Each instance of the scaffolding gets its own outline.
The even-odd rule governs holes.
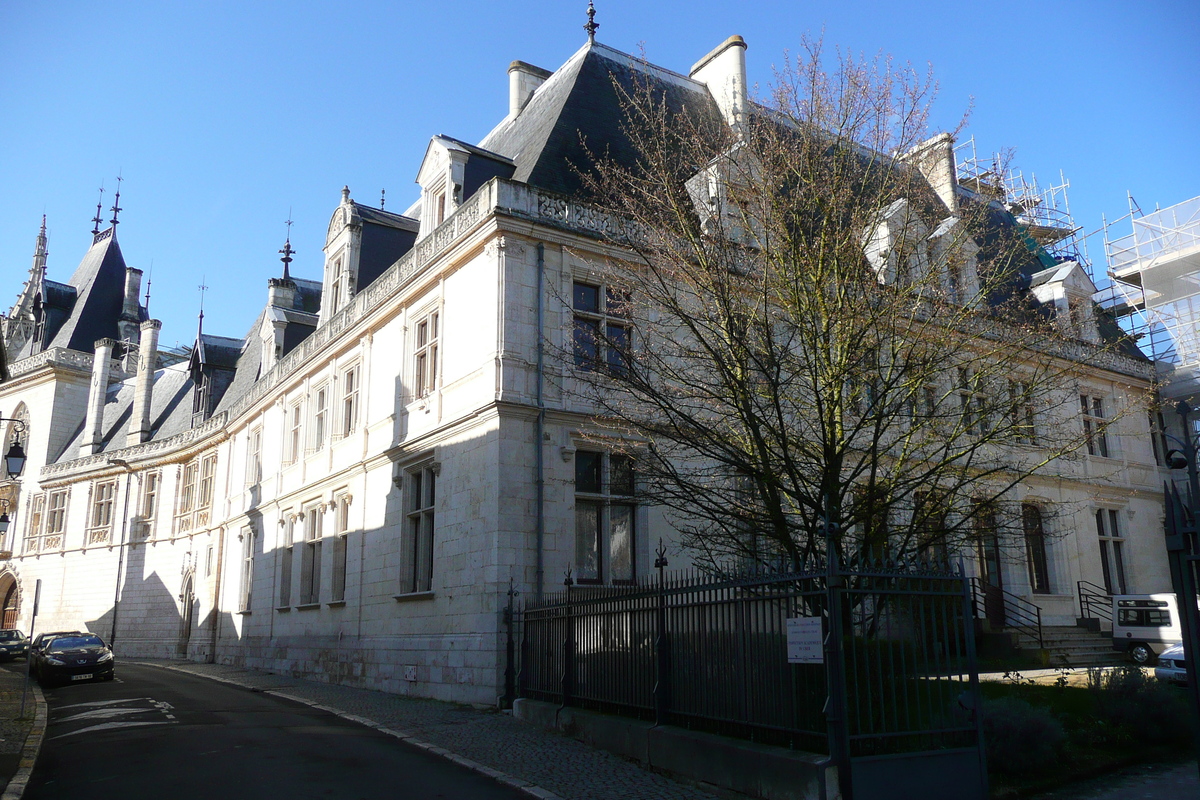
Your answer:
[[[1113,300],[1113,309],[1121,318],[1124,327],[1133,334],[1150,357],[1173,366],[1174,372],[1163,394],[1171,398],[1193,396],[1200,390],[1200,197],[1145,215],[1130,195],[1130,214],[1112,222],[1104,221],[1104,241],[1110,276],[1117,293]],[[1114,237],[1115,226],[1130,220],[1132,232]]]
[[[1070,183],[1060,171],[1059,183],[1046,186],[1040,185],[1036,176],[1010,167],[1011,153],[998,152],[983,156],[978,153],[975,141],[973,136],[954,147],[958,183],[979,195],[1000,202],[1030,236],[1055,262],[1076,261],[1092,276],[1084,237],[1080,235],[1082,229],[1075,225],[1070,209],[1068,193]]]

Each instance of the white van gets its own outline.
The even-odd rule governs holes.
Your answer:
[[[1113,648],[1119,651],[1128,652],[1134,662],[1140,664],[1152,664],[1159,654],[1171,646],[1182,642],[1179,613],[1175,594],[1152,594],[1148,595],[1114,595],[1112,599]]]

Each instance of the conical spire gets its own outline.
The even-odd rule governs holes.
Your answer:
[[[45,276],[47,256],[48,254],[47,248],[46,215],[43,215],[40,230],[36,240],[35,249],[33,256],[33,260],[32,271],[37,273],[39,277]]]

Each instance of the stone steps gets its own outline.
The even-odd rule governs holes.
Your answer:
[[[1113,649],[1111,635],[1072,626],[1043,626],[1042,631],[1042,645],[1049,655],[1051,667],[1063,666],[1076,667],[1103,666],[1124,663],[1127,659],[1124,654]],[[1024,632],[1012,631],[1019,649],[1036,650],[1039,646],[1036,639]]]

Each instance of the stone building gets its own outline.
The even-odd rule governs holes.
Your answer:
[[[545,353],[570,342],[576,294],[603,296],[604,220],[575,199],[589,157],[582,143],[627,157],[613,79],[628,86],[636,74],[664,91],[669,103],[703,108],[734,126],[747,108],[744,41],[732,36],[686,75],[653,66],[591,40],[553,73],[518,61],[510,66],[510,113],[477,145],[434,135],[416,172],[421,195],[403,215],[363,205],[344,188],[328,224],[322,273],[311,281],[291,275],[288,244],[280,276],[265,286],[263,310],[239,339],[199,331],[187,353],[158,348],[159,325],[138,302],[140,272],[122,260],[115,213],[66,283],[49,280],[44,228],[26,281],[2,328],[11,377],[0,385],[0,415],[24,421],[24,430],[5,429],[5,441],[20,437],[30,457],[23,476],[2,481],[13,515],[0,582],[17,625],[29,629],[34,581],[43,584],[38,629],[86,628],[112,640],[119,655],[210,659],[397,692],[471,702],[494,702],[503,681],[503,611],[511,584],[526,597],[557,586],[568,566],[599,584],[626,581],[652,569],[651,542],[673,537],[666,518],[613,479],[588,488],[575,483],[581,463],[613,476],[619,466],[585,437],[590,417],[571,397],[571,372]],[[1063,506],[1039,572],[1022,563],[976,563],[1011,593],[1038,605],[1048,623],[1074,624],[1080,579],[1129,591],[1161,590],[1169,584],[1159,544],[1161,479],[1145,414],[1114,422],[1101,449],[1079,460],[1065,479],[1020,487],[1021,500]],[[1130,352],[1085,376],[1079,391],[1096,402],[1076,425],[1098,422],[1111,402],[1150,391],[1154,365]],[[1089,306],[1094,288],[1080,266],[1065,262],[1038,275],[1032,289],[1043,302]],[[944,162],[937,190],[963,192]],[[586,313],[606,318],[600,301]]]

